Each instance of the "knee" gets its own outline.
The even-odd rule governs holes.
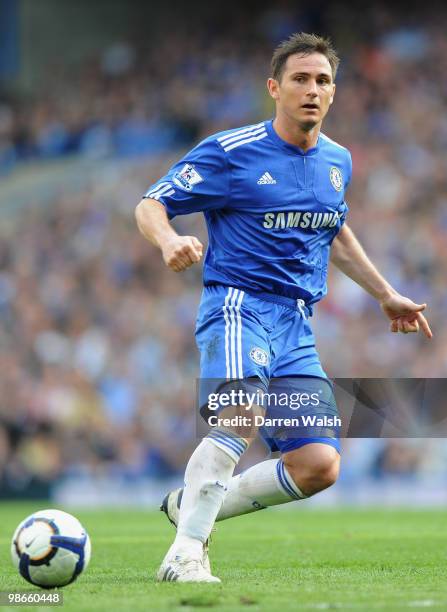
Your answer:
[[[327,447],[319,452],[313,452],[315,449],[310,450],[301,456],[293,452],[284,457],[284,463],[288,471],[298,488],[307,496],[313,495],[329,487],[335,483],[339,475],[340,457],[336,450],[331,447]]]

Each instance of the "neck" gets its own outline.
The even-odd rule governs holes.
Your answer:
[[[296,146],[305,151],[316,146],[321,128],[321,122],[317,124],[309,130],[304,129],[295,121],[281,115],[277,114],[273,122],[273,126],[276,132],[281,139],[288,143]]]

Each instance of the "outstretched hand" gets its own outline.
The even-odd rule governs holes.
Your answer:
[[[416,304],[411,300],[397,293],[394,293],[389,296],[380,302],[381,307],[386,316],[390,319],[390,331],[394,333],[411,333],[418,332],[421,328],[427,338],[432,338],[433,335],[427,320],[422,313],[426,308],[427,304]]]

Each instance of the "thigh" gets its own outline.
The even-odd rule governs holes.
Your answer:
[[[296,428],[290,427],[278,430],[273,427],[263,427],[260,433],[271,450],[287,453],[314,443],[328,445],[340,453],[339,428],[336,423],[332,427],[333,420],[339,416],[332,391],[332,386],[321,364],[315,344],[315,339],[309,320],[303,317],[301,313],[295,312],[284,317],[278,330],[272,341],[274,358],[272,362],[270,388],[277,391],[286,386],[289,394],[294,391],[311,395],[316,391],[321,401],[314,413],[318,417],[327,416],[329,425],[308,427],[301,421],[301,426]],[[303,417],[303,410],[298,410],[296,415],[287,407],[283,409],[267,409],[266,418]]]
[[[325,377],[323,372],[323,376],[316,376],[307,374],[284,377],[271,378],[264,406],[266,408],[265,421],[261,434],[273,452],[278,450],[282,453],[287,453],[299,448],[316,443],[328,445],[340,453],[340,445],[339,438],[341,427],[341,421],[339,416],[331,382]]]
[[[228,380],[252,378],[257,377],[267,385],[270,376],[271,358],[271,348],[268,332],[262,323],[263,313],[258,312],[252,298],[242,290],[220,286],[204,287],[196,325],[196,341],[200,354],[200,378]]]
[[[208,426],[229,428],[245,438],[253,437],[255,430],[252,417],[257,414],[258,398],[267,389],[270,372],[271,355],[268,332],[263,323],[265,314],[255,300],[240,290],[229,287],[213,286],[204,289],[198,315],[196,329],[196,340],[200,353],[200,373],[198,402],[200,413]],[[241,416],[240,426],[235,419],[229,426],[226,420]],[[248,396],[250,408],[247,410],[245,401]]]
[[[309,320],[302,317],[299,312],[295,312],[290,316],[285,318],[280,327],[279,331],[272,341],[272,346],[275,357],[272,363],[271,374],[271,378],[295,376],[311,376],[327,378],[327,376],[323,369],[315,344],[315,338]]]

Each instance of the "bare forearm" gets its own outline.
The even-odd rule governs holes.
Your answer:
[[[418,332],[420,328],[429,339],[433,336],[427,320],[421,312],[426,309],[426,304],[417,304],[410,299],[399,294],[386,280],[379,272],[368,257],[351,229],[345,225],[333,242],[331,253],[331,260],[340,270],[363,288],[379,302],[383,312],[390,321],[390,331],[403,333]]]
[[[171,226],[164,206],[158,201],[148,198],[140,201],[136,209],[135,214],[137,224],[140,231],[145,238],[156,246],[160,248],[164,261],[169,268],[176,272],[180,272],[200,261],[203,251],[203,247],[200,241],[194,236],[179,236]]]
[[[147,198],[141,200],[136,209],[135,214],[138,227],[141,233],[146,239],[159,248],[169,240],[174,238],[178,235],[169,223],[165,207],[158,201]]]
[[[368,257],[352,231],[347,225],[344,225],[338,236],[334,240],[331,251],[331,260],[334,265],[363,288],[378,301],[382,301],[396,291],[393,288],[380,273]]]

